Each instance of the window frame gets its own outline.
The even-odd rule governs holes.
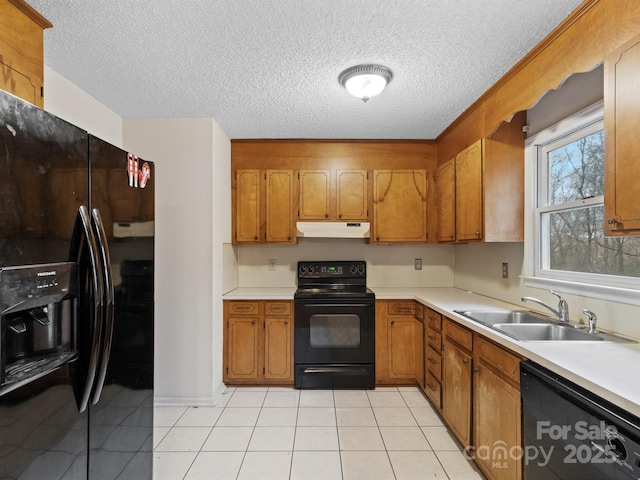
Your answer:
[[[541,288],[557,288],[567,293],[636,305],[640,305],[640,278],[555,270],[550,270],[548,252],[542,252],[546,245],[543,241],[542,216],[547,213],[603,205],[604,195],[561,204],[549,205],[546,199],[543,206],[538,206],[539,195],[547,195],[546,186],[542,180],[546,178],[546,163],[542,157],[541,151],[550,151],[549,147],[562,140],[566,143],[577,132],[584,132],[588,127],[595,126],[592,132],[603,128],[604,107],[601,101],[533,135],[525,140],[525,228],[523,279],[526,286]]]

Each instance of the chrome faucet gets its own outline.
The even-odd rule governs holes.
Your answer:
[[[559,298],[558,311],[546,303],[540,300],[533,297],[524,296],[520,298],[522,302],[531,301],[540,305],[546,308],[552,312],[557,316],[560,322],[569,322],[569,309],[567,301],[561,296],[553,291],[554,290],[549,289],[549,292]]]
[[[596,334],[599,333],[596,327],[597,317],[595,313],[594,312],[584,308],[583,313],[587,316],[588,320],[589,328],[588,333]]]

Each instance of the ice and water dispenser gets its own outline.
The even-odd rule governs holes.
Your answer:
[[[68,262],[62,263],[0,268],[0,395],[42,376],[76,357],[77,264]]]

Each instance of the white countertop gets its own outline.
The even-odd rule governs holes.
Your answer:
[[[640,343],[582,342],[578,341],[562,342],[526,342],[518,341],[455,313],[454,310],[522,309],[522,307],[455,288],[379,288],[371,287],[378,299],[386,300],[397,299],[414,299],[432,309],[453,319],[472,330],[478,332],[518,354],[528,358],[574,382],[639,417],[640,417],[640,386],[636,380],[635,369],[640,366]],[[223,300],[250,300],[265,299],[292,300],[296,289],[292,288],[238,288],[223,296]]]

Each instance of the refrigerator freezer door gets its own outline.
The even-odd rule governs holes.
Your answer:
[[[104,385],[101,392],[93,391],[95,404],[90,406],[90,437],[89,480],[103,480],[115,478],[151,479],[152,469],[154,304],[153,300],[154,242],[152,225],[154,220],[154,165],[90,135],[91,196],[91,209],[98,212],[104,226],[102,235],[108,245],[113,291],[113,325],[108,363],[103,371]],[[144,231],[145,235],[113,235],[123,230]],[[147,225],[143,230],[130,227],[139,224]],[[110,433],[105,440],[104,433],[107,429]]]

